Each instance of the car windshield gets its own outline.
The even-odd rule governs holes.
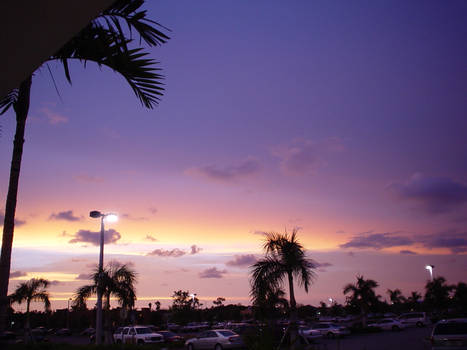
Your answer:
[[[149,334],[153,332],[149,329],[151,328],[136,328],[137,335],[138,334]]]
[[[467,335],[467,323],[441,323],[436,326],[434,330],[434,335],[460,335],[462,334]]]
[[[226,337],[235,336],[236,334],[234,332],[230,331],[219,331],[220,334]]]

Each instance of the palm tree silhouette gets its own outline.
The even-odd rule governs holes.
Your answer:
[[[102,294],[105,301],[104,306],[104,310],[106,314],[105,327],[104,331],[106,343],[110,343],[112,339],[109,328],[110,324],[109,320],[110,300],[112,296],[116,297],[119,304],[124,310],[130,310],[134,307],[136,299],[135,285],[136,281],[136,272],[124,264],[112,261],[102,270],[101,281]],[[97,293],[100,273],[97,267],[92,276],[92,284],[83,286],[77,289],[73,303],[76,308],[84,308],[88,299],[93,295]]]
[[[40,278],[33,278],[28,281],[19,284],[16,288],[13,294],[9,296],[10,300],[19,304],[22,304],[22,302],[26,302],[26,311],[25,336],[27,340],[30,335],[30,306],[31,302],[36,301],[43,302],[45,306],[46,311],[50,310],[50,306],[49,295],[47,289],[50,283],[48,280]]]
[[[166,42],[170,38],[159,30],[160,25],[146,17],[146,11],[141,9],[145,0],[116,0],[109,8],[105,10],[74,37],[70,40],[47,60],[57,60],[62,63],[66,79],[71,83],[71,77],[68,62],[72,60],[79,60],[85,67],[87,62],[94,62],[101,66],[107,66],[124,77],[144,107],[151,108],[157,105],[164,89],[161,81],[163,77],[159,74],[160,68],[156,68],[156,62],[148,58],[142,47],[130,48],[131,33],[135,31],[143,42],[150,46],[156,46]],[[30,100],[30,92],[33,73],[16,88],[0,100],[0,115],[12,107],[16,115],[16,128],[10,173],[10,177],[5,209],[1,255],[0,260],[0,331],[5,328],[6,312],[8,304],[7,295],[10,269],[18,188],[24,139],[24,135]],[[129,35],[123,31],[124,26],[128,27]]]
[[[250,294],[253,300],[259,300],[264,297],[263,293],[270,291],[274,292],[280,290],[286,279],[289,289],[290,321],[290,336],[292,348],[294,347],[298,336],[296,303],[294,289],[294,276],[299,284],[307,292],[315,276],[316,263],[312,260],[307,258],[303,246],[297,239],[297,231],[295,228],[290,235],[286,232],[283,234],[272,232],[266,234],[265,241],[263,247],[265,251],[265,258],[257,261],[252,267],[251,276],[251,289]]]
[[[451,285],[447,285],[444,277],[440,276],[435,278],[431,281],[428,281],[425,287],[426,291],[424,301],[426,305],[434,311],[438,311],[439,312],[448,307],[450,301],[449,294],[455,287]]]
[[[378,300],[378,296],[376,296],[374,289],[379,286],[376,281],[369,279],[365,280],[363,275],[356,275],[357,281],[355,284],[350,283],[343,287],[343,295],[350,294],[349,302],[359,307],[363,327],[366,327],[366,319],[371,305],[376,303]]]
[[[422,297],[422,295],[416,291],[412,291],[409,297],[408,297],[406,301],[408,304],[411,310],[415,310],[419,308],[418,307],[420,301]]]

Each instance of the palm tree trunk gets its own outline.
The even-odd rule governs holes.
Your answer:
[[[31,330],[30,327],[30,299],[28,298],[26,302],[27,306],[26,307],[26,313],[25,332],[25,341],[26,343],[33,342],[34,340],[32,336]]]
[[[16,114],[16,130],[10,172],[10,177],[5,209],[1,255],[0,260],[0,331],[6,330],[6,320],[8,304],[8,290],[11,261],[11,255],[13,240],[15,215],[19,180],[24,139],[25,126],[29,108],[31,81],[32,76],[30,76],[20,84],[18,99],[14,106]]]
[[[296,302],[294,294],[293,277],[291,272],[288,272],[289,291],[290,305],[290,324],[289,328],[290,332],[290,342],[291,346],[290,349],[295,349],[298,338],[297,315]]]

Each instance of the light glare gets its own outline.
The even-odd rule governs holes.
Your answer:
[[[107,214],[105,217],[105,221],[111,223],[111,222],[115,222],[118,221],[118,216],[115,214]]]

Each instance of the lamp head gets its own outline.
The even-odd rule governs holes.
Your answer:
[[[114,222],[118,221],[118,216],[115,214],[110,214],[110,213],[105,215],[105,221],[108,222]]]
[[[98,211],[91,211],[89,215],[90,215],[90,217],[94,218],[98,218],[102,216],[102,213]]]

